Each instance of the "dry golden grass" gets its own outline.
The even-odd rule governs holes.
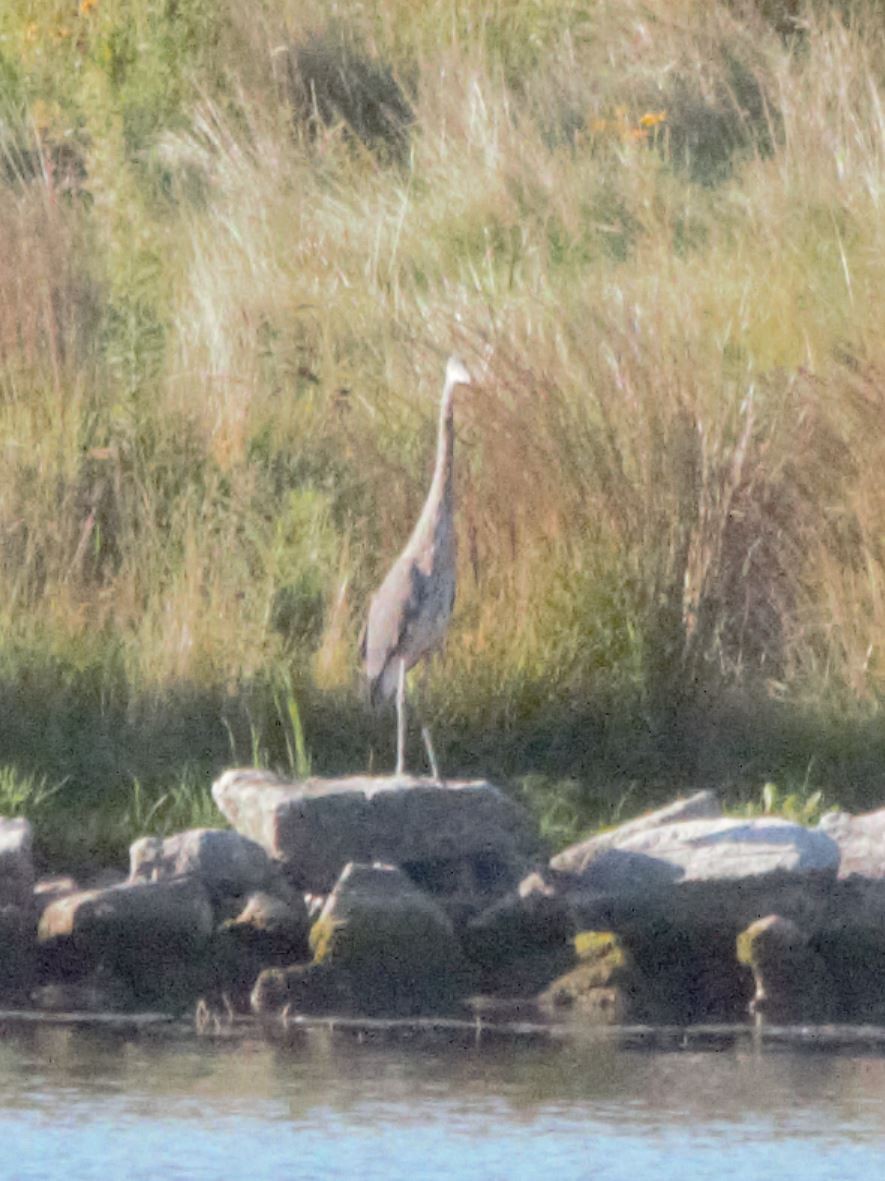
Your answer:
[[[354,717],[355,641],[368,593],[406,536],[426,488],[443,360],[457,348],[482,377],[458,408],[461,588],[451,643],[431,677],[431,709],[452,719],[452,757],[518,749],[520,730],[546,726],[560,766],[587,773],[587,751],[566,752],[578,714],[632,733],[657,734],[739,699],[765,714],[773,701],[862,720],[881,710],[885,672],[885,501],[882,497],[885,249],[885,23],[878,5],[622,2],[404,6],[315,6],[266,0],[246,19],[236,6],[188,0],[168,27],[146,4],[138,20],[150,51],[131,59],[119,6],[98,0],[64,36],[60,6],[34,26],[24,2],[0,17],[0,31],[22,51],[6,75],[4,203],[0,207],[0,420],[6,460],[0,490],[2,608],[10,686],[28,650],[98,671],[107,702],[158,701],[185,688],[230,700],[293,673],[328,764],[364,757],[368,730],[338,741],[334,719]],[[791,759],[823,758],[812,737]]]

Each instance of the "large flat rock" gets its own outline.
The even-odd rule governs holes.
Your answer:
[[[841,860],[837,843],[825,833],[779,818],[740,819],[722,818],[688,820],[643,829],[609,834],[590,856],[582,855],[573,874],[584,886],[610,893],[642,893],[682,883],[739,881],[782,874],[813,874],[835,876]],[[569,860],[565,854],[552,860],[551,866],[561,872]]]
[[[717,797],[712,791],[704,790],[687,797],[677,799],[663,807],[635,818],[609,831],[596,834],[568,847],[553,858],[549,864],[556,871],[579,876],[603,851],[617,846],[628,838],[668,825],[687,820],[720,818],[722,814],[721,806]]]
[[[487,857],[502,863],[522,859],[538,845],[537,833],[526,811],[487,781],[449,781],[442,785],[434,781],[410,777],[355,777],[288,782],[266,771],[243,769],[226,771],[211,788],[217,806],[239,832],[262,845],[272,857],[283,863],[290,879],[302,888],[323,891],[331,889],[347,862],[381,862],[405,866]]]
[[[640,932],[642,941],[665,928],[691,933],[718,933],[731,946],[734,935],[754,921],[775,912],[811,931],[831,922],[839,858],[839,846],[825,833],[778,818],[764,817],[749,819],[721,817],[614,830],[589,854],[586,848],[571,862],[580,868],[570,874],[559,868],[567,858],[553,858],[557,889],[565,895],[581,926],[587,929]]]

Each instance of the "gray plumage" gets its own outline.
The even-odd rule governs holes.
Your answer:
[[[454,523],[453,455],[454,445],[453,397],[456,386],[472,382],[467,368],[456,356],[448,360],[441,403],[435,468],[427,499],[409,540],[372,599],[363,638],[362,653],[372,704],[389,699],[402,685],[406,671],[442,643],[453,608],[456,583],[456,541]],[[400,731],[398,770],[402,770],[403,715],[402,688],[398,696]]]

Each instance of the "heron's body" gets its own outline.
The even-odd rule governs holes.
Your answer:
[[[455,386],[471,382],[465,366],[454,356],[448,363],[441,405],[435,469],[428,496],[409,540],[371,601],[363,643],[363,655],[371,699],[376,704],[391,697],[403,680],[406,671],[442,643],[454,605],[456,582],[456,541],[454,523],[453,457],[454,445],[453,398]],[[400,703],[400,763],[401,759],[403,718]]]

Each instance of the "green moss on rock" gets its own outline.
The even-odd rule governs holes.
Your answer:
[[[753,972],[756,989],[750,1008],[757,1015],[781,1022],[830,1020],[837,1007],[836,991],[826,963],[810,944],[806,935],[794,922],[779,915],[770,915],[753,923],[738,936],[736,944],[737,960]]]
[[[347,977],[355,1011],[367,1015],[407,1016],[450,1011],[468,990],[473,980],[452,925],[437,903],[415,888],[401,872],[389,867],[349,865],[310,932],[309,943],[315,963]]]
[[[647,984],[635,964],[629,950],[618,936],[611,932],[581,931],[574,937],[574,948],[580,962],[575,968],[556,979],[538,998],[542,1008],[559,1013],[571,1012],[597,1023],[616,1024],[635,1018],[647,1008]]]

